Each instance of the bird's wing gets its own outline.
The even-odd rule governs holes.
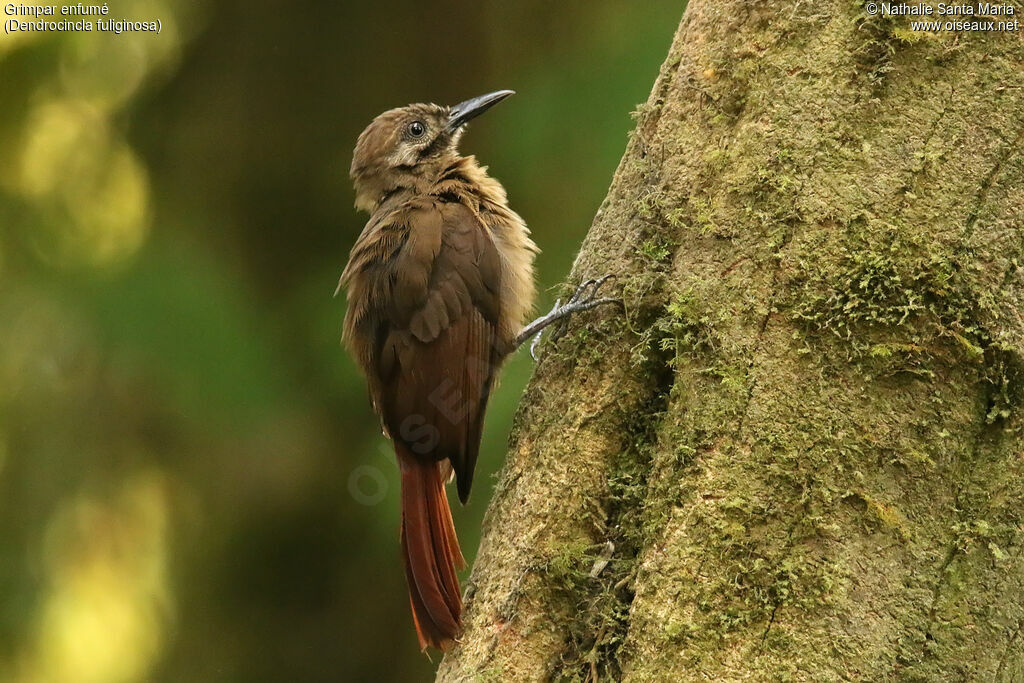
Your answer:
[[[500,355],[496,349],[496,333],[500,312],[501,258],[478,216],[463,204],[423,198],[409,202],[377,225],[375,245],[358,267],[365,278],[350,272],[350,315],[354,313],[351,298],[356,281],[362,279],[365,324],[360,335],[365,343],[362,354],[373,401],[391,438],[404,444],[417,457],[438,461],[449,459],[457,477],[460,500],[467,500],[478,452],[484,412]]]

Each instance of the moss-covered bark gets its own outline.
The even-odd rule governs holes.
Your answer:
[[[1024,34],[1007,32],[913,33],[908,21],[869,17],[862,3],[692,0],[570,280],[616,271],[627,307],[626,317],[608,310],[556,344],[547,346],[523,402],[470,583],[466,635],[440,666],[439,680],[623,679],[628,680],[1024,680],[1024,245]]]

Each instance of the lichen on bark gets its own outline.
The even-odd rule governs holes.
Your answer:
[[[860,3],[691,2],[569,280],[617,272],[626,315],[604,310],[546,348],[522,402],[471,579],[463,640],[442,662],[438,680],[622,679],[627,680],[1019,680],[1024,678],[1024,558],[1024,313],[1024,137],[1024,41],[1014,32],[911,32],[907,18],[872,18]],[[606,568],[590,576],[611,541],[614,550]]]

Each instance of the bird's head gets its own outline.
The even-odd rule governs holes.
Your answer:
[[[467,122],[514,93],[510,90],[500,90],[450,106],[430,104],[415,104],[386,111],[375,118],[359,137],[355,148],[350,172],[356,191],[355,207],[371,212],[389,194],[400,188],[414,188],[433,181],[452,160],[458,157],[457,145]]]

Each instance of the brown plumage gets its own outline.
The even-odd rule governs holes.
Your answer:
[[[371,402],[395,448],[401,475],[401,541],[413,615],[421,647],[447,648],[460,631],[462,605],[455,569],[464,565],[443,483],[453,471],[461,501],[465,502],[470,491],[487,400],[501,362],[511,350],[534,299],[533,262],[537,250],[522,219],[508,207],[504,189],[471,157],[462,157],[456,148],[466,121],[513,93],[502,90],[452,107],[418,103],[379,115],[358,138],[351,169],[358,207],[372,214],[354,246],[339,285],[347,287],[348,306],[344,326],[344,341],[366,376]]]

